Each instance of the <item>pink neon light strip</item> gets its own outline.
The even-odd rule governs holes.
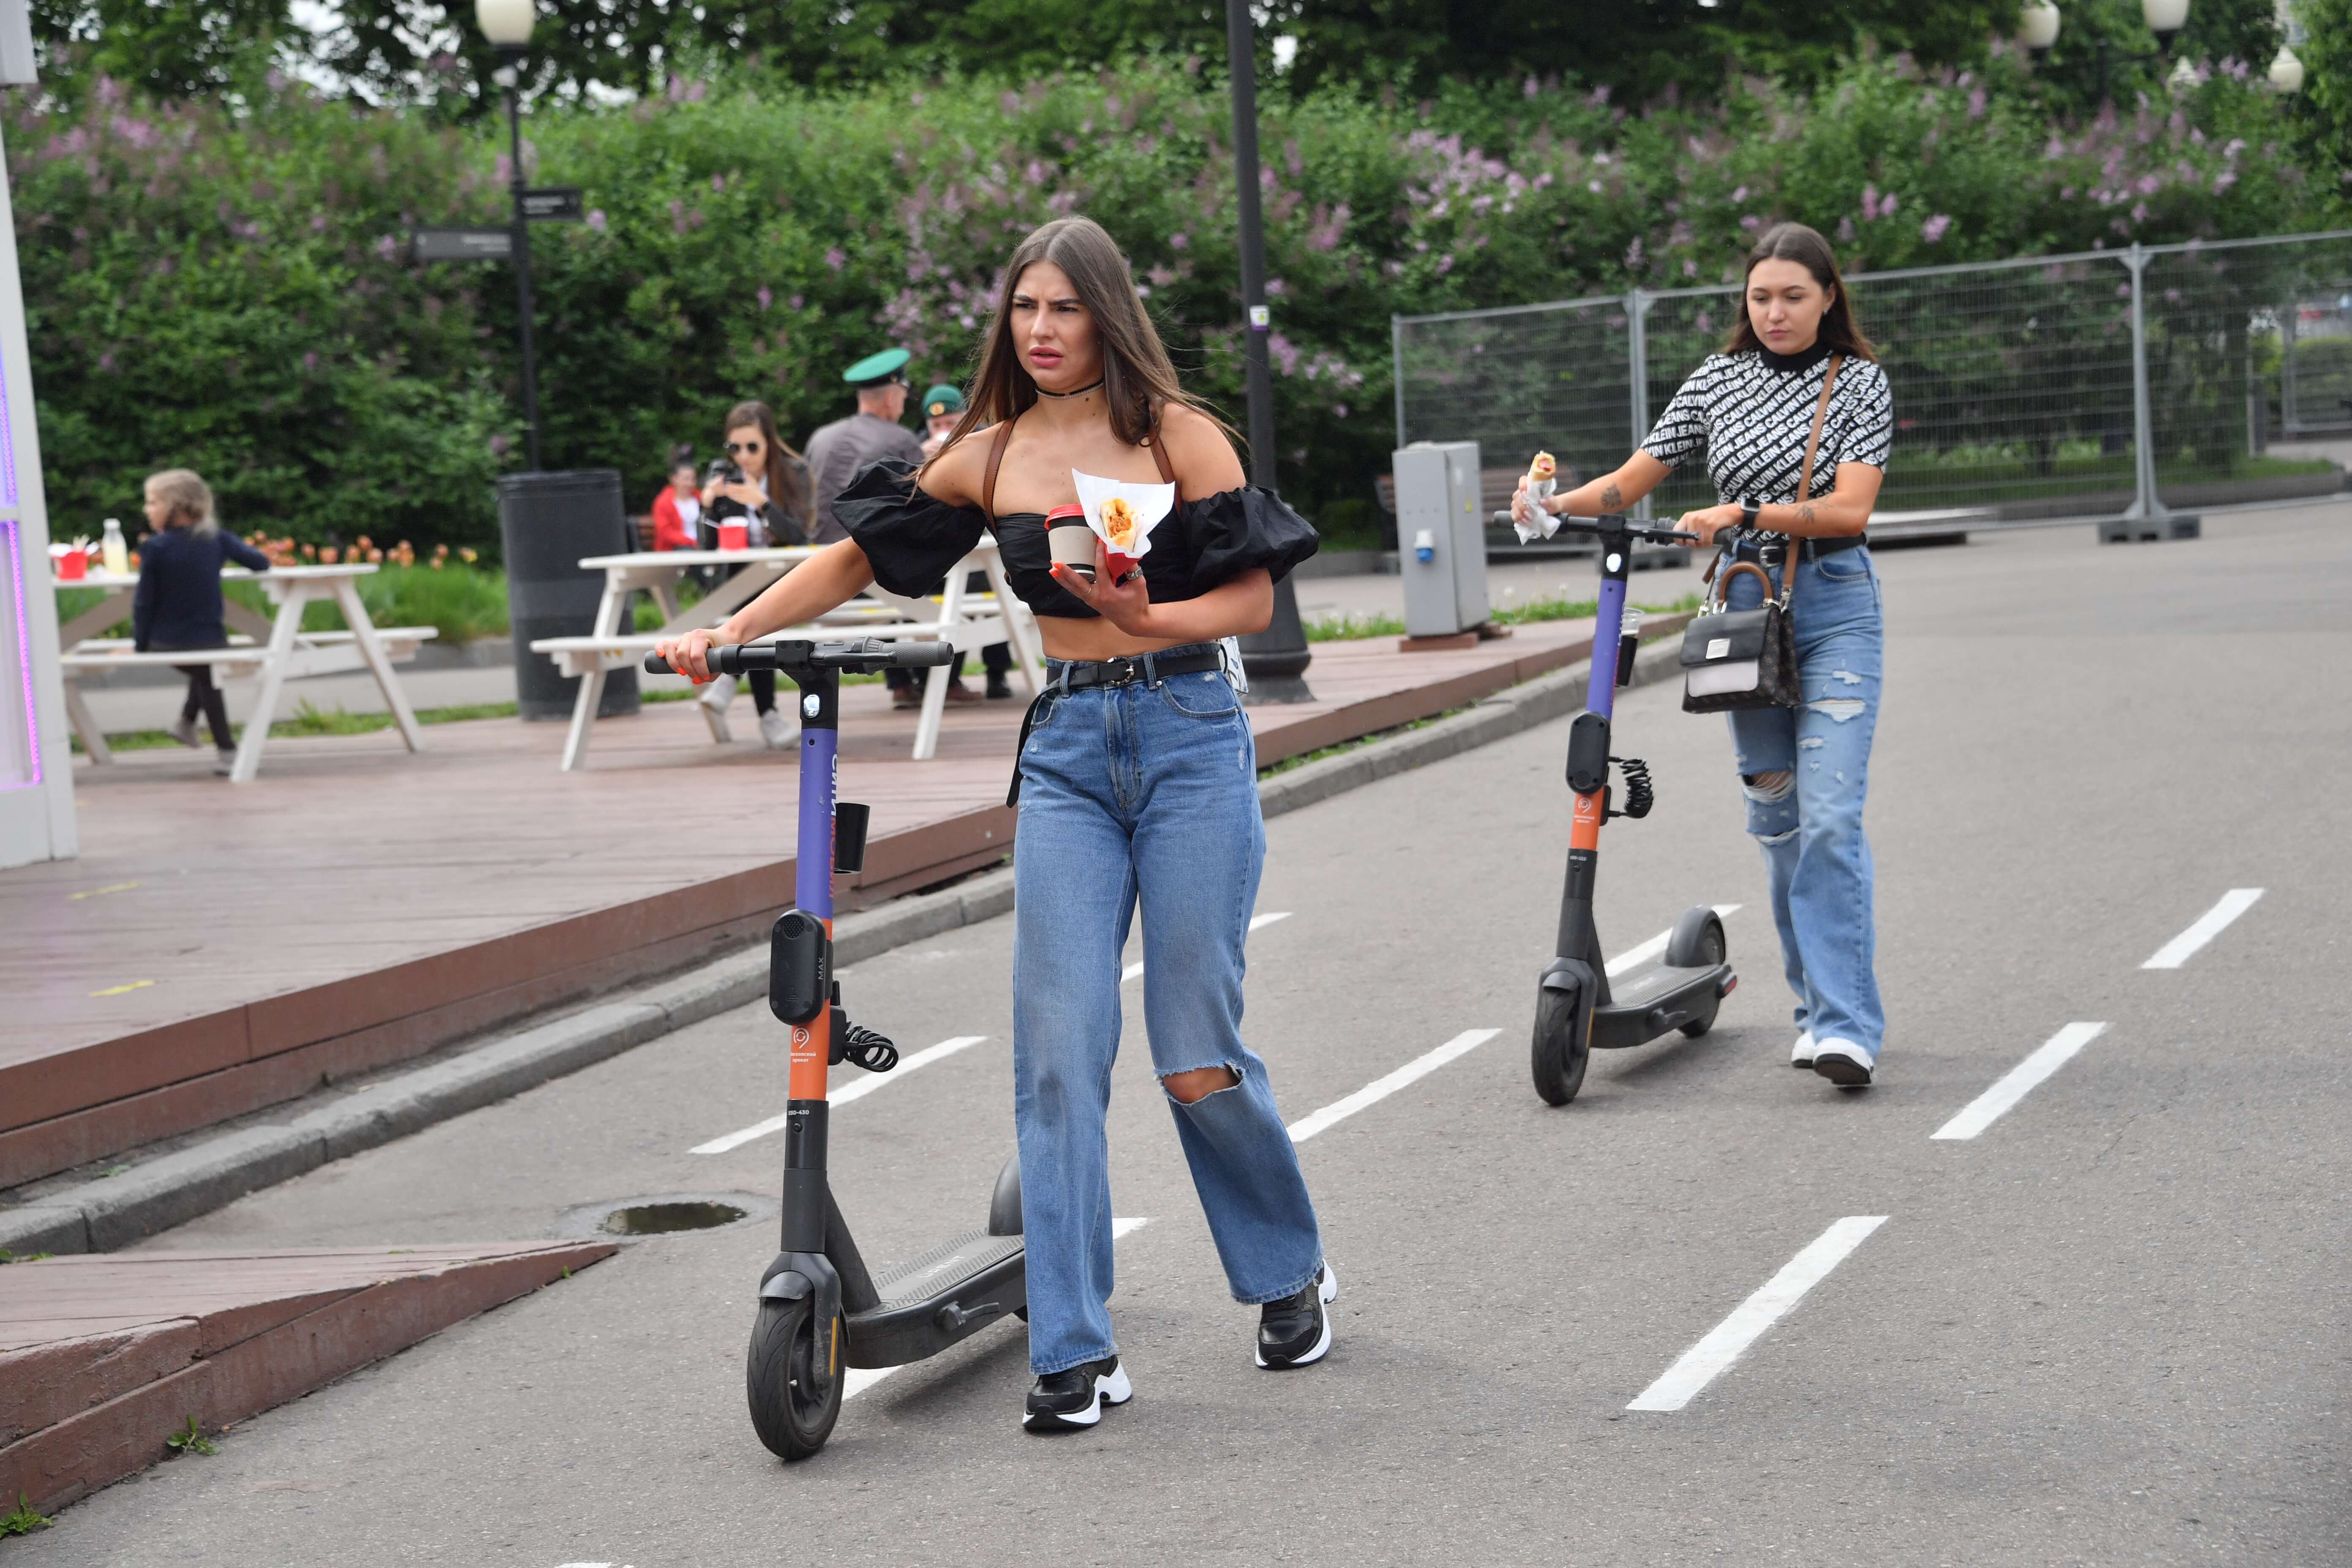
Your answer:
[[[0,524],[5,531],[6,552],[12,570],[13,600],[26,734],[32,769],[27,785],[16,787],[33,787],[42,784],[42,756],[38,731],[25,597],[25,574],[21,552],[22,528],[18,521],[11,521]],[[5,426],[0,426],[0,448],[9,445]],[[0,393],[0,408],[5,408],[5,395]]]

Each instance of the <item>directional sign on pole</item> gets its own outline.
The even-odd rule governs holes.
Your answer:
[[[578,187],[551,187],[523,190],[520,197],[525,216],[532,221],[584,221],[585,216],[582,189]]]
[[[513,253],[513,232],[508,227],[417,227],[413,235],[413,254],[417,262],[485,260],[509,260]]]

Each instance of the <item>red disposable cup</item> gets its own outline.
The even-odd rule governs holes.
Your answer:
[[[748,524],[743,522],[720,521],[718,525],[719,545],[721,550],[743,550],[749,547]]]
[[[58,581],[79,581],[87,578],[88,556],[86,551],[65,551],[56,557]]]

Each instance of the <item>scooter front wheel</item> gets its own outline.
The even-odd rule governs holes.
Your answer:
[[[1557,1106],[1568,1104],[1579,1091],[1590,1056],[1590,1042],[1583,1027],[1579,990],[1541,987],[1531,1042],[1532,1078],[1538,1093],[1547,1103]]]
[[[835,1426],[844,1399],[845,1380],[840,1353],[841,1324],[837,1316],[819,1329],[815,1323],[812,1300],[761,1301],[747,1356],[747,1397],[753,1426],[764,1447],[787,1461],[807,1458],[822,1449]]]

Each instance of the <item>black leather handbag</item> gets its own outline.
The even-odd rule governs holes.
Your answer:
[[[1693,712],[1796,706],[1801,699],[1790,601],[1801,545],[1791,538],[1785,552],[1779,592],[1762,565],[1740,561],[1710,574],[1711,596],[1685,629],[1678,660],[1685,675],[1684,710]],[[1801,468],[1795,505],[1802,505],[1809,496],[1811,478],[1830,400],[1843,356],[1831,357]],[[1757,609],[1733,612],[1726,607],[1729,580],[1740,573],[1753,573],[1764,585],[1765,602]]]

